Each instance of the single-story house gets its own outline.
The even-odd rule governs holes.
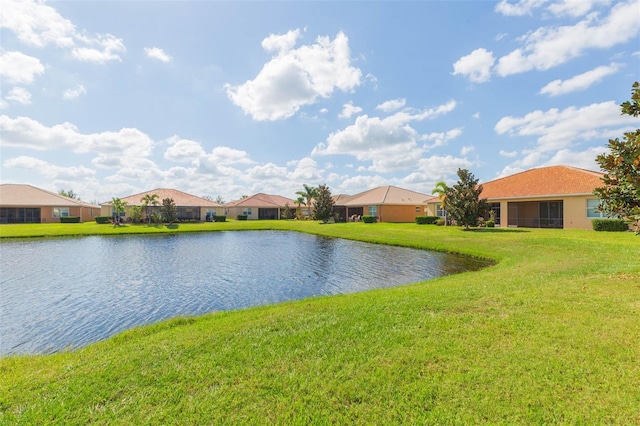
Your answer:
[[[31,223],[60,222],[60,217],[80,217],[81,222],[94,220],[100,213],[100,206],[64,196],[26,184],[0,184],[0,223]]]
[[[354,195],[336,199],[334,210],[339,214],[339,220],[353,220],[364,215],[375,216],[379,222],[414,222],[416,216],[421,216],[426,215],[427,203],[436,197],[425,194],[393,186],[382,186]]]
[[[601,200],[592,192],[598,187],[603,186],[602,173],[569,166],[560,165],[532,169],[484,183],[481,198],[486,198],[496,217],[496,225],[503,227],[560,228],[592,229],[592,219],[605,217],[597,208]],[[439,200],[434,200],[429,206],[429,214],[443,216]]]
[[[277,195],[271,195],[262,193],[258,193],[251,196],[246,197],[226,204],[226,213],[229,218],[236,218],[240,215],[246,215],[248,220],[277,219],[284,217],[284,211],[288,208],[293,212],[297,207],[293,199]]]
[[[133,206],[143,206],[142,199],[147,195],[158,195],[157,200],[159,204],[156,206],[149,205],[149,214],[157,213],[160,214],[162,206],[162,200],[169,198],[173,200],[177,208],[177,219],[183,220],[212,221],[214,216],[224,216],[224,206],[218,203],[174,189],[162,188],[157,189],[136,194],[121,198],[121,201],[126,202],[125,212],[120,217],[125,220],[130,216],[130,208]],[[101,216],[113,216],[113,212],[112,201],[101,203]],[[142,215],[146,215],[145,210]]]

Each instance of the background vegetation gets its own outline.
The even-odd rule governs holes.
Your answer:
[[[38,235],[94,233],[161,232],[262,229],[285,229],[373,242],[464,253],[496,260],[496,265],[478,272],[466,273],[401,287],[349,295],[317,298],[237,311],[213,313],[198,318],[179,318],[129,331],[102,342],[75,351],[46,356],[21,356],[0,358],[0,424],[94,423],[101,424],[582,424],[640,424],[640,241],[632,232],[610,233],[576,230],[547,230],[481,229],[462,233],[459,228],[428,225],[375,223],[322,224],[306,221],[230,221],[221,223],[189,224],[172,229],[145,225],[116,228],[103,224],[1,225],[1,236],[32,233]]]

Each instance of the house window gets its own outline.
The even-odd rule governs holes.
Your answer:
[[[69,208],[58,208],[54,207],[53,210],[53,218],[68,217],[69,215]]]
[[[372,216],[377,216],[377,206],[369,206],[369,215]]]
[[[418,213],[422,212],[421,211],[421,210],[420,206],[416,206],[415,208],[415,212]]]
[[[445,218],[446,216],[446,210],[442,208],[442,207],[439,203],[436,210],[436,215],[441,218]]]
[[[602,218],[607,217],[604,213],[598,210],[598,205],[600,204],[600,200],[598,199],[588,199],[586,205],[586,210],[587,218]]]
[[[245,215],[250,216],[252,213],[252,208],[247,208],[247,209],[243,211],[243,215]]]

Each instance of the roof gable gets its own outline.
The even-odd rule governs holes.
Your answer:
[[[502,198],[548,196],[559,195],[584,195],[593,193],[594,189],[603,185],[601,178],[603,174],[598,172],[567,166],[560,165],[532,169],[494,180],[483,184],[482,198],[495,199]]]
[[[157,189],[136,194],[121,198],[121,201],[125,202],[130,206],[134,205],[139,206],[143,205],[142,198],[146,196],[155,194],[158,195],[158,201],[161,205],[163,199],[172,198],[176,206],[187,207],[222,207],[222,205],[218,203],[174,189],[164,188],[159,188]],[[102,205],[111,205],[111,201],[103,202]]]
[[[0,184],[0,204],[4,206],[41,206],[64,207],[83,207],[98,208],[100,207],[81,200],[71,198],[48,191],[26,184]]]
[[[391,205],[411,205],[422,204],[434,197],[425,194],[409,190],[393,186],[381,186],[352,196],[340,204],[347,206],[374,205],[380,205],[384,204]]]
[[[272,195],[261,193],[257,193],[257,194],[227,203],[227,207],[264,207],[268,208],[285,207],[286,204],[293,206],[294,200],[278,195]]]

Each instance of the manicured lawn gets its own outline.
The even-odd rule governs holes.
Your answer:
[[[130,232],[171,232],[252,229],[285,229],[374,242],[465,253],[497,260],[495,265],[478,272],[466,273],[402,287],[341,296],[324,297],[193,318],[180,318],[132,330],[77,351],[46,356],[21,356],[0,358],[0,424],[399,424],[640,424],[640,238],[631,233],[609,233],[574,230],[488,230],[464,232],[457,228],[409,224],[369,224],[355,223],[324,225],[308,222],[279,221],[231,222],[183,225],[175,229],[129,226],[119,229],[96,224],[0,225],[0,237],[36,235],[81,235]]]

